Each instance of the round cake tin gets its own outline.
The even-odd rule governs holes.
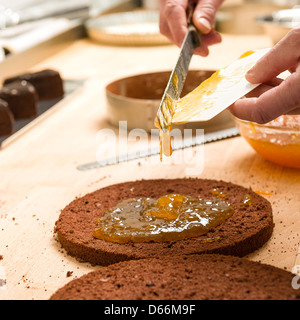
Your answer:
[[[138,128],[148,131],[155,128],[154,123],[159,105],[170,76],[171,71],[160,71],[151,73],[139,74],[115,80],[107,85],[105,89],[106,91],[107,116],[110,124],[117,127],[120,121],[127,121],[127,127],[129,130]],[[176,125],[176,127],[183,129],[188,128],[202,128],[209,132],[225,129],[233,126],[234,122],[231,117],[229,111],[226,110],[207,122],[199,122]],[[215,71],[209,70],[189,70],[183,90],[182,96],[190,92],[206,79],[212,75]]]

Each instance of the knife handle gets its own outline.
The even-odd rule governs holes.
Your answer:
[[[192,20],[194,11],[196,6],[196,4],[194,0],[189,0],[188,3],[187,7],[186,12],[187,19],[188,31],[191,35],[193,43],[195,47],[196,48],[200,46],[201,44],[201,34],[196,28],[194,25]]]
[[[188,33],[190,33],[192,41],[194,45],[194,48],[197,48],[201,46],[202,36],[201,32],[200,34],[199,32],[194,25],[190,25],[188,28]]]
[[[191,24],[193,24],[192,19],[193,15],[196,5],[195,1],[193,0],[189,0],[188,2],[186,11],[187,23],[188,27]]]
[[[195,48],[200,47],[201,43],[201,34],[194,25],[193,22],[193,15],[196,5],[196,4],[195,0],[189,0],[188,3],[186,10],[186,17],[188,28],[188,32],[191,34],[193,43],[194,43]]]

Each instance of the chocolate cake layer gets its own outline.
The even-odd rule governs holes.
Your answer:
[[[9,107],[13,114],[15,119],[20,119],[33,117],[37,115],[38,107],[38,97],[35,88],[28,82],[24,80],[20,81],[15,81],[6,85],[0,89],[0,98],[6,101]]]
[[[0,136],[11,134],[13,130],[14,117],[10,110],[7,102],[1,99],[0,100]]]
[[[178,256],[146,259],[122,262],[98,269],[70,282],[58,290],[51,296],[49,300],[300,300],[299,290],[294,290],[291,284],[294,275],[282,269],[241,258],[230,256],[209,254],[211,255],[201,254],[203,255]]]
[[[60,75],[58,71],[50,69],[46,69],[41,71],[30,73],[26,73],[13,77],[8,78],[4,80],[4,85],[19,80],[25,80],[31,83],[35,88],[38,94],[39,100],[44,100],[58,98],[62,97],[64,94],[63,82]]]
[[[252,252],[259,248],[270,238],[273,228],[272,208],[267,200],[249,189],[227,182],[213,180],[195,179],[164,179],[160,180],[144,180],[132,182],[128,182],[112,185],[86,195],[73,201],[63,209],[56,223],[55,230],[59,241],[69,254],[80,260],[104,266],[121,261],[154,257],[211,253],[215,253],[238,256],[243,256]],[[234,214],[220,225],[210,230],[207,234],[197,237],[183,240],[166,242],[130,243],[120,244],[94,238],[92,234],[96,224],[96,220],[109,208],[114,206],[123,199],[139,197],[150,197],[157,198],[163,195],[174,193],[185,195],[198,196],[207,199],[212,199],[217,196],[213,190],[226,195],[226,199],[234,208]],[[244,199],[251,197],[250,203]]]

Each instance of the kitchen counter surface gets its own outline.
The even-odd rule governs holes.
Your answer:
[[[71,96],[61,101],[56,108],[35,125],[3,148],[0,153],[0,278],[5,279],[7,284],[0,286],[0,299],[48,299],[54,291],[71,280],[100,267],[80,262],[66,254],[57,241],[53,232],[55,223],[61,210],[76,197],[114,183],[137,179],[186,177],[186,164],[160,163],[157,156],[86,171],[79,171],[76,166],[97,160],[97,155],[113,151],[112,141],[102,141],[96,133],[105,128],[111,128],[106,119],[105,85],[115,79],[134,74],[173,69],[179,49],[172,45],[141,47],[127,47],[100,45],[85,38],[74,41],[40,61],[31,65],[30,70],[39,70],[45,68],[58,69],[64,79],[86,79],[83,87]],[[240,136],[211,143],[192,149],[204,151],[204,163],[195,176],[202,178],[220,179],[233,182],[260,191],[273,205],[275,229],[272,238],[260,249],[248,256],[249,259],[266,263],[291,271],[293,267],[300,264],[300,197],[300,171],[281,167],[266,161],[256,154]],[[267,36],[243,36],[223,35],[223,42],[211,48],[209,57],[193,57],[191,68],[204,69],[217,69],[226,65],[248,50],[272,46],[270,40]],[[16,63],[13,73],[23,72],[22,68],[30,66]]]

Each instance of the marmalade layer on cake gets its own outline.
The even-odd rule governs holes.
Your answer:
[[[123,200],[115,206],[107,210],[96,222],[96,227],[92,233],[95,238],[118,243],[139,242],[152,242],[173,241],[196,237],[205,234],[211,229],[221,224],[231,216],[234,212],[232,206],[223,198],[207,199],[203,199],[196,197],[177,194],[168,194],[157,199],[144,197],[127,199]]]

